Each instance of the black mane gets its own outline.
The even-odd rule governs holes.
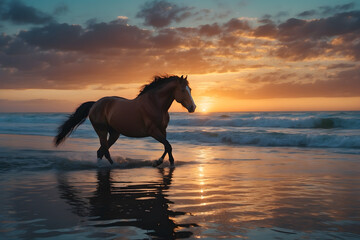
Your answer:
[[[161,86],[172,81],[179,79],[184,81],[188,81],[187,80],[183,78],[176,75],[166,75],[162,76],[154,76],[154,80],[150,83],[149,84],[143,85],[138,95],[139,96],[153,89],[159,88]]]

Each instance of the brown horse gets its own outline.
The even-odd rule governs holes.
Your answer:
[[[121,134],[130,137],[138,138],[151,136],[158,141],[163,144],[165,149],[163,154],[158,160],[154,161],[153,166],[157,166],[162,163],[167,153],[172,167],[174,164],[174,159],[172,153],[172,148],[166,137],[166,130],[169,120],[169,115],[168,111],[174,100],[180,103],[191,113],[195,111],[196,106],[191,95],[191,91],[187,77],[169,76],[162,77],[156,76],[150,84],[144,85],[139,94],[135,99],[131,100],[119,97],[106,97],[102,98],[96,102],[86,102],[80,105],[72,115],[58,128],[58,134],[55,138],[55,145],[57,146],[62,142],[81,124],[85,121],[88,116],[99,138],[101,146],[97,152],[97,156],[100,160],[104,155],[110,163],[113,163],[108,149],[114,144]]]

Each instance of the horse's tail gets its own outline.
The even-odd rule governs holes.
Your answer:
[[[73,114],[69,116],[68,120],[65,121],[58,129],[58,133],[54,140],[55,147],[56,146],[57,146],[61,143],[80,125],[85,121],[89,114],[89,112],[91,108],[95,102],[94,101],[90,101],[84,103],[79,106]]]

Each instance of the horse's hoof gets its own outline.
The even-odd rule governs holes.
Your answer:
[[[173,163],[171,164],[170,164],[169,168],[172,169],[176,168],[175,167],[175,164]]]
[[[159,158],[158,160],[154,160],[152,164],[153,167],[156,167],[163,163],[163,158]]]

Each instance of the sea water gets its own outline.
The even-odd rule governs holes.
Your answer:
[[[224,145],[257,146],[261,147],[268,146],[276,147],[280,146],[293,147],[332,148],[360,149],[360,112],[261,112],[259,113],[220,113],[200,114],[172,113],[168,129],[168,139],[173,142],[188,143],[199,145]],[[67,118],[67,114],[55,113],[0,113],[0,134],[13,134],[47,136],[52,136],[56,135],[57,127]],[[96,134],[93,129],[88,119],[84,124],[80,126],[72,136],[75,138],[88,139],[97,138]]]
[[[0,113],[0,239],[142,239],[146,238],[163,239],[190,238],[219,239],[360,239],[360,112],[251,112],[246,113],[213,113],[205,114],[171,113],[167,137],[173,147],[176,169],[171,169],[167,161],[158,169],[151,167],[151,162],[163,154],[163,146],[152,138],[134,139],[122,136],[110,150],[115,162],[111,167],[104,159],[101,167],[96,160],[96,151],[99,146],[97,136],[88,120],[76,130],[64,144],[57,148],[53,147],[53,137],[57,132],[57,128],[69,115],[64,113]]]

